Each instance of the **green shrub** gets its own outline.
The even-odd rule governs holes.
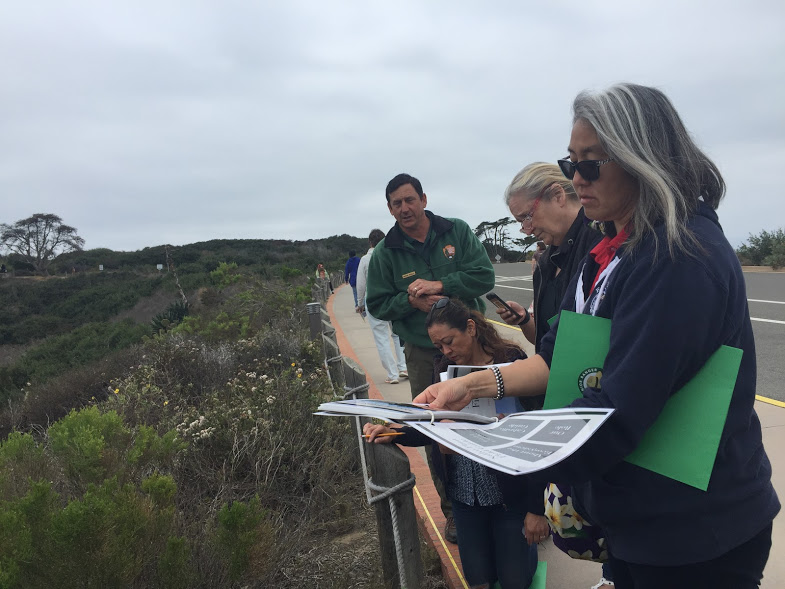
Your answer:
[[[53,334],[57,334],[63,332],[71,326],[70,322],[63,318],[50,315],[32,315],[32,316],[13,318],[9,317],[0,330],[0,344],[21,344],[36,340],[45,338]]]
[[[57,496],[52,490],[49,482],[34,482],[26,495],[14,501],[0,503],[0,587],[6,588],[27,587],[37,587],[36,583],[30,579],[30,569],[41,562],[41,553],[48,554],[49,550],[48,533],[54,512],[57,508]]]
[[[174,430],[159,437],[151,427],[139,426],[135,433],[124,424],[122,418],[114,411],[101,412],[97,406],[91,406],[78,411],[72,410],[66,417],[52,425],[48,431],[49,443],[52,453],[58,458],[67,477],[77,488],[82,489],[89,484],[97,484],[108,478],[118,476],[125,480],[133,476],[133,468],[142,469],[151,464],[167,464],[183,446],[177,439]]]
[[[289,281],[293,278],[303,276],[304,272],[300,269],[295,268],[291,268],[285,265],[281,265],[278,270],[280,278],[285,281]]]
[[[89,483],[97,483],[114,474],[119,458],[117,454],[119,448],[130,441],[130,433],[116,412],[101,413],[97,407],[92,406],[79,411],[73,410],[68,416],[49,427],[48,434],[52,451],[63,463],[66,473],[70,478],[84,484]]]
[[[238,264],[234,262],[228,264],[225,262],[221,262],[218,267],[210,273],[210,278],[213,285],[220,289],[225,288],[242,280],[242,276],[238,268]]]
[[[17,428],[27,428],[44,430],[50,424],[64,417],[73,409],[105,400],[109,395],[114,396],[112,382],[118,379],[138,364],[138,347],[134,346],[110,353],[96,362],[70,369],[44,382],[36,382],[29,386],[23,379],[16,388],[0,386],[0,398],[7,410],[0,413],[0,430],[7,432]],[[26,374],[20,372],[24,379]],[[0,369],[1,377],[4,369]]]
[[[141,341],[143,337],[151,332],[148,326],[135,324],[131,319],[113,323],[90,323],[74,329],[66,333],[49,337],[40,344],[27,351],[13,366],[22,376],[22,380],[43,382],[70,369],[82,366],[99,360],[115,351],[123,349]],[[14,380],[14,384],[21,385],[19,375]]]
[[[0,285],[0,295],[4,303],[3,327],[0,331],[0,343],[26,343],[49,336],[63,333],[86,323],[107,321],[118,313],[131,308],[142,298],[151,295],[164,284],[164,278],[157,276],[146,278],[127,273],[83,274],[37,281],[3,281]]]
[[[156,333],[168,331],[172,327],[176,325],[186,317],[189,313],[189,304],[182,300],[178,300],[171,303],[163,313],[160,313],[153,318],[151,323],[153,331]]]
[[[43,545],[35,550],[41,560],[32,578],[38,577],[40,587],[131,587],[142,578],[154,581],[161,553],[165,553],[172,522],[172,509],[158,509],[131,484],[119,485],[115,477],[97,485],[90,485],[82,498],[73,499],[62,509],[53,511],[50,527],[42,533]]]
[[[167,432],[160,437],[152,427],[142,425],[137,428],[136,434],[131,448],[129,449],[127,459],[129,463],[133,465],[155,463],[166,463],[179,451],[183,449],[183,443],[177,439],[176,431],[172,430]]]
[[[170,536],[167,540],[166,547],[159,561],[158,570],[162,587],[169,589],[186,589],[194,586],[194,576],[190,562],[191,558],[191,552],[189,544],[186,538],[181,536]]]
[[[36,443],[31,435],[18,432],[12,432],[5,441],[0,444],[0,499],[5,500],[18,497],[27,493],[30,479],[36,480],[47,477],[47,466],[43,453],[43,447]]]
[[[269,525],[265,520],[266,512],[262,507],[258,495],[246,503],[237,501],[230,504],[225,504],[218,513],[218,525],[217,543],[223,555],[228,561],[229,578],[233,581],[237,581],[247,573],[254,559],[256,567],[263,566],[267,559],[265,553],[271,548],[274,541],[274,534]]]
[[[228,288],[219,308],[197,307],[183,323],[191,323],[195,330],[153,335],[117,357],[117,364],[69,371],[64,390],[91,407],[71,412],[43,434],[47,416],[68,407],[69,399],[58,397],[57,380],[29,387],[22,410],[37,408],[39,444],[31,437],[12,437],[0,453],[0,582],[10,587],[206,587],[255,586],[374,587],[380,577],[372,537],[363,540],[364,549],[349,551],[331,540],[342,533],[373,526],[373,514],[365,505],[351,421],[313,416],[316,405],[333,396],[323,365],[320,345],[309,340],[303,298],[308,290],[276,282]],[[246,337],[237,340],[237,331],[214,325],[243,327]]]
[[[770,254],[764,258],[763,263],[770,266],[776,270],[785,267],[785,239],[783,239],[772,246]]]
[[[785,264],[785,231],[781,228],[771,232],[765,230],[757,235],[749,234],[748,243],[742,244],[736,252],[742,264],[749,265],[769,265],[779,267]]]
[[[209,341],[217,341],[246,338],[249,334],[249,318],[244,316],[233,316],[226,311],[221,311],[211,319],[204,316],[194,317],[187,317],[171,331],[178,333],[193,335],[197,334]]]
[[[159,507],[172,507],[173,501],[177,488],[172,476],[164,475],[154,474],[142,482],[141,489],[150,496],[154,503]]]
[[[159,439],[149,428],[140,428],[136,437],[115,412],[101,413],[96,406],[71,414],[49,428],[47,448],[36,444],[29,434],[12,434],[0,447],[0,467],[3,479],[0,507],[0,587],[145,587],[150,586],[187,587],[192,579],[189,543],[173,533],[176,522],[175,496],[178,488],[172,476],[160,474],[154,470],[163,463],[172,464],[172,453],[183,445],[175,442],[174,432]],[[137,486],[138,471],[155,471]],[[63,498],[54,491],[49,479],[66,492]],[[58,461],[58,468],[48,469],[50,461]],[[15,479],[16,486],[12,489],[8,482]],[[61,472],[67,480],[59,480]]]

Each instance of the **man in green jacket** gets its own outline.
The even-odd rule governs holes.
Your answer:
[[[425,326],[425,318],[435,302],[446,296],[459,298],[471,308],[484,312],[485,306],[481,296],[494,288],[495,272],[483,245],[464,221],[440,217],[426,210],[427,197],[419,180],[407,174],[398,174],[387,184],[386,193],[388,208],[397,222],[376,247],[370,262],[367,280],[367,308],[374,317],[392,322],[393,330],[403,342],[412,398],[432,384],[434,357],[438,352],[429,339]],[[449,528],[451,520],[451,510],[442,489],[437,485]]]

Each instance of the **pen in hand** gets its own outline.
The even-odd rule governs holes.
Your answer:
[[[382,433],[377,435],[376,437],[384,437],[395,436],[404,435],[404,432],[388,432],[386,433]],[[369,435],[365,434],[364,433],[361,437],[366,438],[370,437]]]

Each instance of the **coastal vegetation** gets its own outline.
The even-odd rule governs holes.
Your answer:
[[[748,239],[736,252],[742,264],[759,266],[757,265],[770,266],[776,270],[785,267],[785,230],[781,228],[770,232],[765,230],[756,235],[751,233]]]
[[[170,249],[171,264],[159,272],[154,264],[166,250],[123,253],[86,251],[60,255],[49,264],[50,277],[11,277],[0,280],[3,319],[0,352],[0,428],[0,587],[267,587],[384,588],[373,513],[366,503],[354,437],[348,420],[313,416],[314,407],[334,395],[324,364],[320,342],[309,339],[307,312],[316,260],[322,260],[330,270],[342,268],[347,245],[360,240],[343,236],[334,243],[284,244],[279,249],[243,242],[233,256],[229,242],[212,242]],[[429,578],[428,587],[443,587],[438,571]]]

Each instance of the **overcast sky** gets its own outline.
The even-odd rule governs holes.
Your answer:
[[[737,247],[749,234],[785,226],[785,203],[779,166],[785,163],[785,4],[782,0],[637,2],[628,0],[568,2],[401,0],[390,2],[297,1],[69,1],[1,3],[0,20],[0,222],[11,223],[35,213],[55,213],[77,228],[88,249],[134,250],[165,243],[177,245],[218,238],[310,239],[345,233],[365,237],[375,226],[386,231],[394,221],[386,207],[383,189],[390,178],[403,170],[420,178],[434,213],[464,218],[471,226],[510,215],[502,201],[503,190],[520,168],[533,161],[553,161],[567,154],[573,97],[580,91],[628,81],[657,86],[668,94],[701,147],[716,161],[729,187],[719,217],[732,244]]]

